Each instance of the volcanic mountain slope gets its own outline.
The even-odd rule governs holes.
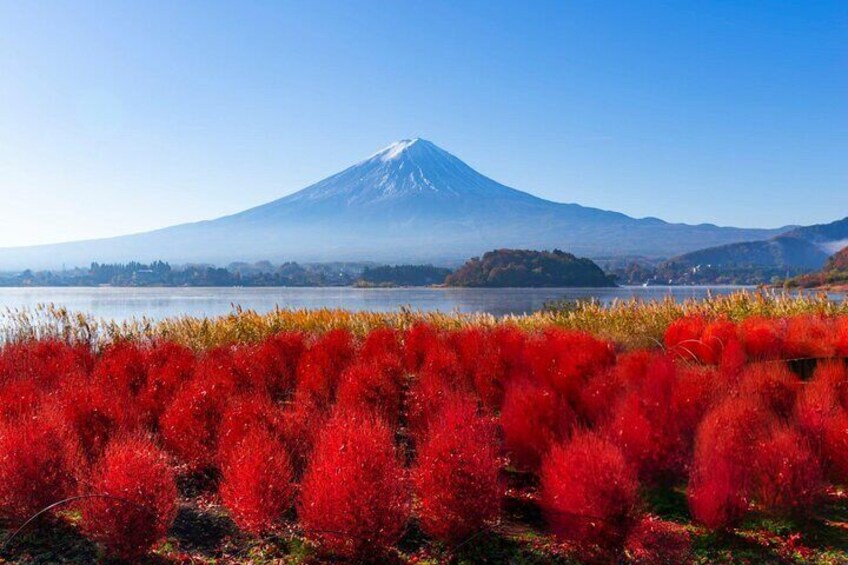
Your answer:
[[[315,261],[348,260],[455,263],[494,248],[563,249],[581,256],[643,255],[659,259],[710,246],[768,238],[786,230],[737,229],[706,224],[697,225],[671,224],[655,218],[637,219],[618,213],[572,204],[554,203],[502,185],[480,174],[454,156],[422,138],[396,142],[367,159],[312,186],[268,204],[216,220],[180,225],[155,231],[107,239],[0,250],[0,270],[86,265],[92,261],[108,262],[165,260],[174,263],[200,262],[223,264],[233,261],[282,260]]]

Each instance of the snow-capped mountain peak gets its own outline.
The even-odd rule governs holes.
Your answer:
[[[384,162],[390,161],[401,157],[404,152],[408,150],[417,143],[424,141],[419,138],[412,139],[406,139],[394,142],[377,153],[372,157],[378,157]]]
[[[369,206],[391,201],[406,200],[436,199],[442,207],[449,205],[446,200],[466,200],[470,198],[483,203],[491,199],[506,198],[524,200],[538,200],[528,194],[508,188],[480,174],[450,153],[423,138],[412,138],[394,142],[368,158],[333,176],[281,200],[280,202],[333,202],[337,205],[350,206]]]

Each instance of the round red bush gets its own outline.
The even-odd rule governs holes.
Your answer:
[[[13,422],[31,417],[37,413],[42,402],[47,395],[32,381],[23,379],[13,379],[0,386],[0,424]]]
[[[829,319],[815,315],[798,315],[788,318],[787,322],[784,347],[786,357],[791,359],[802,358],[824,358],[831,357],[834,352],[832,336],[832,327]]]
[[[24,521],[47,506],[71,495],[76,485],[76,474],[81,463],[73,436],[55,413],[49,412],[39,412],[36,417],[12,423],[0,424],[0,515],[19,523]]]
[[[280,434],[286,446],[296,479],[302,476],[312,452],[317,438],[329,418],[328,413],[309,398],[299,400],[296,394],[294,401],[281,413]]]
[[[753,497],[764,512],[773,515],[809,515],[823,487],[822,471],[818,459],[803,436],[798,431],[788,427],[784,427],[774,431],[768,438],[757,445],[751,465],[754,476]]]
[[[103,386],[108,386],[118,391],[134,396],[138,394],[146,384],[147,374],[147,364],[146,355],[142,348],[131,342],[119,342],[107,347],[98,358],[93,371],[93,379]]]
[[[701,360],[709,356],[709,348],[700,340],[708,324],[702,316],[689,315],[674,320],[667,328],[663,339],[666,349],[679,356],[690,361],[695,360]]]
[[[751,316],[742,321],[739,328],[739,334],[747,355],[752,358],[763,360],[777,358],[782,355],[784,348],[785,322],[782,320],[765,318],[757,316]]]
[[[798,395],[794,411],[794,416],[799,428],[804,432],[816,451],[821,452],[821,446],[826,422],[840,413],[844,407],[848,407],[848,368],[842,360],[831,360],[819,362],[810,381],[805,384]]]
[[[55,339],[42,339],[25,341],[7,344],[0,351],[0,382],[12,379],[28,380],[47,390],[55,388],[69,375],[89,374],[94,364],[94,357],[88,344],[73,344]]]
[[[512,464],[518,468],[531,471],[538,470],[542,458],[553,444],[568,438],[576,424],[576,417],[572,409],[556,392],[544,385],[534,383],[524,379],[518,379],[509,383],[506,390],[503,408],[500,415],[500,425],[503,431],[504,446]]]
[[[306,339],[300,332],[281,332],[267,338],[254,349],[250,361],[249,371],[255,387],[269,395],[272,400],[282,400],[288,398],[295,388],[297,367],[303,354],[306,350]]]
[[[281,435],[283,416],[283,410],[275,404],[263,393],[258,392],[233,400],[224,409],[218,431],[217,444],[217,463],[223,467],[234,453],[238,453],[242,441],[252,432],[258,430],[264,431],[275,438]]]
[[[748,511],[752,481],[751,462],[754,458],[756,446],[768,438],[777,425],[776,417],[770,410],[755,400],[731,398],[725,401],[706,415],[699,426],[695,440],[694,457],[688,491],[690,511],[698,521],[713,529],[728,527],[741,518]]]
[[[839,357],[848,357],[848,315],[841,315],[834,320],[833,331],[833,338],[834,354]]]
[[[848,411],[844,410],[825,421],[822,437],[822,455],[829,469],[829,474],[836,484],[848,484]]]
[[[583,332],[559,330],[549,330],[539,337],[529,342],[526,353],[533,375],[539,382],[546,383],[574,405],[579,399],[579,392],[586,380],[615,363],[615,353],[612,345]]]
[[[219,428],[224,409],[234,393],[233,384],[231,380],[217,381],[205,378],[202,373],[198,373],[192,380],[182,387],[164,413],[160,421],[161,434],[165,447],[191,468],[198,469],[212,465],[217,452]]]
[[[499,479],[500,463],[495,426],[491,420],[478,414],[476,400],[466,396],[453,396],[445,405],[437,422],[429,430],[421,444],[413,474],[415,489],[419,503],[418,514],[424,531],[430,536],[449,542],[456,542],[467,538],[498,517],[500,513],[503,488]]]
[[[80,378],[68,380],[59,392],[56,401],[62,417],[67,425],[76,433],[81,449],[88,462],[92,462],[100,456],[108,443],[115,436],[134,432],[138,426],[137,406],[128,395],[126,391],[122,394],[103,381],[89,382]]]
[[[654,355],[646,369],[646,378],[616,404],[611,418],[603,427],[604,434],[621,449],[629,463],[634,466],[643,481],[657,483],[682,476],[688,471],[696,426],[711,400],[712,386],[708,379],[711,374],[704,366],[683,367],[680,371],[668,355]]]
[[[297,367],[297,393],[302,397],[307,395],[322,408],[329,409],[335,399],[336,392],[342,373],[353,359],[355,354],[355,350],[353,336],[347,330],[333,330],[321,336],[302,356]]]
[[[711,322],[706,325],[700,338],[701,346],[699,349],[700,361],[706,364],[717,365],[722,361],[724,354],[732,344],[738,340],[737,335],[737,328],[735,324],[727,320],[722,319]]]
[[[239,443],[238,447],[223,466],[223,474],[220,492],[224,504],[238,527],[247,532],[257,535],[271,530],[285,512],[291,508],[294,502],[293,471],[285,446],[278,438],[267,430],[260,427],[250,431]]]
[[[179,388],[192,377],[196,361],[194,353],[189,349],[171,342],[162,341],[155,344],[147,353],[147,378],[145,386],[137,398],[138,410],[141,423],[150,431],[158,431],[160,418],[165,409],[170,403]]]
[[[407,480],[403,464],[392,441],[392,432],[382,420],[371,415],[337,413],[321,432],[303,479],[298,513],[306,535],[328,553],[353,559],[372,558],[396,543],[403,532],[410,510]]]
[[[767,363],[755,363],[747,366],[743,371],[740,378],[739,393],[742,398],[749,398],[756,399],[769,408],[777,415],[783,418],[787,418],[791,415],[798,394],[802,386],[802,381],[792,372],[784,362],[769,362]]]
[[[406,331],[403,337],[403,343],[404,363],[407,371],[414,373],[420,371],[423,366],[427,353],[440,343],[438,332],[431,326],[422,322],[416,322],[411,328]]]
[[[360,358],[367,360],[388,356],[392,356],[402,358],[404,353],[401,341],[401,334],[393,328],[387,327],[372,329],[365,338],[360,351]]]
[[[592,433],[581,433],[575,435],[567,444],[555,446],[545,458],[541,470],[541,503],[551,529],[560,538],[580,544],[591,545],[616,546],[622,542],[632,523],[637,499],[637,482],[635,474],[618,448],[610,442]]]
[[[407,422],[410,436],[416,440],[426,433],[432,421],[437,420],[446,399],[457,392],[470,393],[470,383],[462,377],[456,354],[443,344],[439,344],[428,354],[421,370],[413,381],[407,396]]]
[[[348,367],[342,375],[336,398],[336,406],[342,410],[369,410],[383,418],[390,426],[396,427],[400,418],[402,394],[401,388],[403,373],[400,359],[393,355],[384,355],[357,362]]]
[[[83,528],[87,535],[96,542],[103,544],[109,553],[126,560],[135,560],[147,553],[153,545],[164,537],[175,517],[177,492],[173,471],[168,464],[165,455],[148,440],[134,438],[115,441],[108,446],[102,459],[93,471],[87,492],[94,496],[85,500],[82,505]]]

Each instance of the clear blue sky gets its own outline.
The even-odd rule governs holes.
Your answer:
[[[0,246],[40,243],[119,234],[219,216],[281,197],[354,163],[396,139],[418,136],[431,140],[496,180],[547,198],[677,221],[763,227],[829,221],[848,214],[848,3],[844,1],[622,1],[494,2],[490,1],[236,2],[0,1]]]

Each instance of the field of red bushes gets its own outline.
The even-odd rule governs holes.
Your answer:
[[[507,326],[444,331],[420,323],[405,330],[377,329],[360,339],[341,329],[318,335],[284,332],[263,341],[194,351],[169,342],[117,343],[95,352],[89,345],[49,340],[9,343],[0,350],[0,519],[5,532],[4,559],[28,555],[56,530],[67,531],[113,559],[189,562],[228,557],[223,545],[192,554],[210,521],[197,519],[187,527],[187,514],[223,515],[238,540],[260,540],[261,554],[229,556],[233,559],[310,561],[339,558],[396,562],[449,561],[476,550],[470,561],[500,561],[484,545],[508,538],[525,563],[553,561],[665,563],[733,561],[734,531],[752,518],[801,525],[758,542],[777,560],[840,559],[848,546],[831,542],[848,528],[823,510],[845,499],[848,469],[848,318],[811,316],[784,319],[748,318],[739,324],[690,316],[675,321],[654,349],[626,350],[583,333],[555,329],[531,332]],[[832,528],[838,535],[818,539],[811,524]],[[673,511],[665,513],[662,500],[683,500]]]

